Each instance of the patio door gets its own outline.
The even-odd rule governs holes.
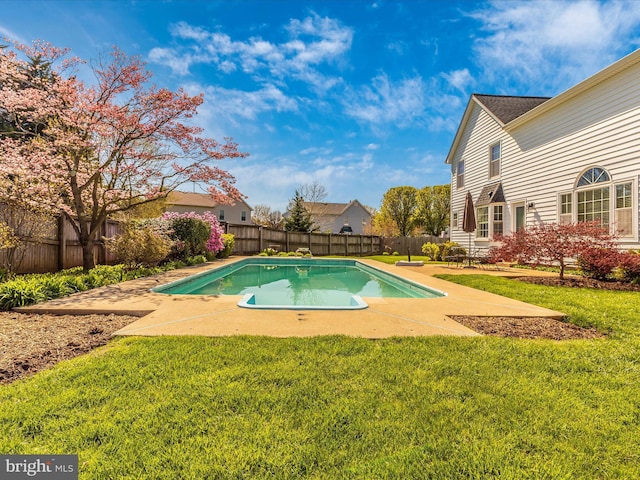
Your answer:
[[[516,232],[522,230],[526,227],[526,213],[525,206],[524,202],[521,203],[513,204],[514,217],[513,226],[513,231]]]

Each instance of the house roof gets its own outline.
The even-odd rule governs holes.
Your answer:
[[[473,94],[473,96],[503,124],[506,124],[534,108],[550,99],[550,97],[529,97]]]
[[[475,93],[471,95],[448,154],[445,163],[450,164],[472,112],[474,105],[478,105],[494,119],[502,128],[508,123],[521,116],[545,102],[551,99],[548,97],[524,97],[478,94]]]
[[[214,201],[210,194],[203,193],[172,191],[168,196],[166,202],[169,205],[177,205],[194,207],[213,208],[220,205],[219,203]],[[236,204],[241,203],[247,206],[248,209],[251,209],[246,202],[235,200]]]
[[[483,188],[475,204],[477,206],[483,206],[488,205],[492,203],[504,203],[505,199],[501,183],[499,182],[493,184],[487,185]]]
[[[353,200],[348,203],[310,202],[304,202],[304,207],[311,215],[334,216],[340,216],[351,206],[357,205],[369,213],[367,209],[357,200]]]

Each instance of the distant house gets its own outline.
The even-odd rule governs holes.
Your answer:
[[[371,213],[357,200],[346,203],[305,202],[304,207],[311,215],[314,224],[318,226],[321,233],[334,233],[363,234],[366,227],[370,225],[371,219]]]
[[[470,235],[463,231],[463,213],[466,193],[470,192],[475,205],[477,228],[471,235],[472,249],[488,248],[496,235],[507,234],[532,225],[546,223],[569,223],[598,220],[619,237],[618,243],[625,248],[639,248],[638,226],[639,220],[638,194],[640,179],[640,49],[553,98],[539,97],[521,97],[473,94],[470,98],[446,160],[451,167],[451,239],[466,246]]]
[[[207,212],[211,212],[217,217],[220,222],[225,222],[233,224],[252,224],[251,215],[252,208],[244,201],[235,201],[235,205],[227,205],[219,204],[213,200],[209,194],[203,193],[194,193],[174,191],[170,193],[166,201],[166,211],[182,213],[189,212],[194,212],[200,214]]]

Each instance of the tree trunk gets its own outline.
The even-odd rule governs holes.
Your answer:
[[[88,236],[90,235],[82,235],[80,241],[82,248],[83,271],[87,271],[95,267],[94,252],[94,243],[93,239]]]

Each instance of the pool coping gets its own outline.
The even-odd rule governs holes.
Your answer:
[[[115,333],[117,335],[202,335],[206,336],[259,335],[278,337],[301,337],[321,335],[344,335],[368,338],[439,335],[474,336],[479,334],[450,319],[450,315],[547,317],[563,318],[563,313],[462,286],[433,277],[435,273],[471,274],[476,272],[443,265],[426,265],[422,267],[403,267],[360,258],[356,260],[370,266],[407,279],[430,288],[448,293],[445,297],[422,299],[395,299],[365,298],[370,307],[360,310],[279,310],[245,309],[238,306],[239,296],[224,296],[204,297],[168,295],[150,292],[152,287],[241,260],[248,257],[233,257],[224,260],[186,268],[96,289],[28,307],[15,309],[20,312],[63,314],[113,313],[136,315],[141,318]],[[504,270],[500,272],[477,272],[505,276],[529,276],[531,272]]]

